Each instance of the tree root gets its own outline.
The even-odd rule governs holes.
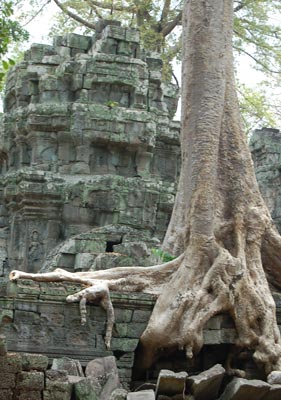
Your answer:
[[[31,274],[14,270],[10,275],[10,280],[29,279],[40,281],[67,281],[85,284],[86,288],[73,295],[67,297],[67,302],[80,302],[81,323],[86,323],[86,302],[99,301],[107,313],[107,322],[105,342],[109,349],[114,321],[114,313],[109,290],[124,292],[141,292],[155,294],[157,300],[148,325],[140,340],[143,348],[140,362],[143,369],[148,368],[157,357],[158,350],[177,347],[185,350],[186,356],[191,359],[203,346],[203,328],[208,320],[219,313],[229,313],[234,321],[238,336],[237,345],[241,348],[254,349],[254,359],[265,366],[266,372],[281,368],[280,360],[281,356],[280,336],[276,321],[275,306],[261,265],[259,241],[248,240],[246,250],[238,251],[238,256],[234,257],[229,251],[217,244],[214,238],[196,237],[191,240],[185,254],[166,264],[149,267],[123,267],[110,270],[72,273],[59,269],[49,273]],[[237,234],[237,243],[244,242]]]
[[[58,282],[65,281],[79,283],[86,285],[88,287],[72,295],[67,296],[66,300],[68,303],[79,302],[80,313],[81,317],[81,325],[86,324],[87,320],[86,304],[87,302],[99,301],[99,303],[106,312],[107,318],[105,339],[105,347],[110,350],[110,346],[112,335],[113,326],[115,321],[114,311],[108,286],[108,282],[100,280],[90,280],[71,273],[62,269],[57,269],[51,273],[35,274],[26,273],[22,271],[12,271],[10,274],[10,280],[15,281],[19,279],[30,279],[35,281],[50,282]]]
[[[179,258],[164,264],[150,267],[122,267],[104,271],[71,273],[62,269],[57,269],[51,272],[34,274],[16,270],[11,272],[9,277],[11,281],[15,281],[19,279],[29,279],[41,282],[61,282],[63,281],[84,284],[86,288],[74,294],[67,297],[66,301],[70,303],[75,302],[79,302],[79,306],[82,326],[86,323],[87,318],[86,305],[87,302],[94,302],[98,301],[102,308],[106,311],[107,317],[105,340],[106,349],[110,349],[113,327],[115,320],[114,311],[110,295],[110,290],[125,292],[141,292],[153,294],[156,296],[166,282],[168,282],[170,276],[175,270],[182,257]]]

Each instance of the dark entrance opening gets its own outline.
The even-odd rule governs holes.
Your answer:
[[[106,250],[104,251],[109,252],[114,252],[114,250],[113,246],[116,245],[120,244],[122,243],[122,239],[123,239],[121,236],[120,240],[111,241],[107,241],[106,244]]]

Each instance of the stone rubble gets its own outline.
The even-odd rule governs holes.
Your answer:
[[[145,390],[137,392],[131,393],[128,394],[127,399],[128,400],[155,400],[155,394],[153,390],[149,389],[150,390]]]
[[[270,385],[265,382],[258,380],[248,380],[241,378],[234,378],[226,387],[223,393],[219,398],[219,400],[249,400],[251,399],[256,400],[260,400],[265,398],[265,394],[270,390]]]
[[[197,400],[206,400],[208,397],[208,400],[213,400],[217,399],[223,378],[225,374],[225,369],[220,365],[216,365],[211,368],[195,376],[188,377],[186,381],[187,388],[190,392],[195,398]]]
[[[156,389],[146,389],[129,392],[121,387],[115,358],[111,356],[95,359],[89,362],[84,372],[79,362],[70,358],[54,359],[50,369],[47,357],[37,354],[7,352],[5,337],[0,335],[0,400],[281,400],[281,385],[267,383],[261,380],[254,379],[250,380],[234,377],[226,384],[223,380],[225,373],[224,368],[218,364],[199,374],[190,376],[185,372],[175,372],[167,370],[160,371]]]
[[[267,377],[267,382],[270,384],[281,384],[281,371],[272,371]]]
[[[166,394],[170,396],[181,394],[181,395],[185,392],[186,386],[186,379],[188,375],[186,372],[182,372],[176,373],[172,371],[168,370],[161,370],[160,373],[158,377],[156,389],[156,397],[162,394]]]
[[[155,301],[152,295],[111,293],[115,314],[115,324],[113,332],[112,347],[110,351],[105,348],[103,338],[105,333],[106,313],[97,305],[91,304],[87,305],[87,324],[81,327],[79,305],[65,302],[66,296],[74,293],[83,287],[67,283],[41,283],[25,280],[14,283],[9,284],[8,295],[4,299],[0,297],[0,325],[2,333],[6,336],[8,350],[23,353],[37,353],[46,356],[39,358],[35,355],[23,357],[24,369],[30,370],[29,364],[36,365],[36,371],[44,371],[48,362],[48,357],[54,359],[54,367],[58,363],[60,369],[69,369],[67,359],[76,357],[84,367],[91,360],[115,355],[120,381],[124,388],[129,388],[132,378],[132,371],[139,338],[144,330],[150,317]],[[232,323],[227,316],[216,316],[208,322],[204,331],[204,336],[209,338],[206,344],[209,346],[207,352],[203,352],[200,362],[195,370],[187,368],[190,376],[194,375],[193,371],[200,371],[202,367],[206,369],[217,363],[224,363],[223,359],[216,359],[219,353],[218,346],[222,346],[221,335],[224,330],[235,331]],[[166,369],[182,371],[186,368],[186,360],[181,366],[173,365],[173,359],[161,364],[153,372],[153,378],[156,384],[160,370]],[[277,307],[277,319],[279,326],[281,321],[280,317],[281,295],[273,294]],[[250,371],[247,370],[247,378],[264,378],[256,373],[257,367],[252,365]],[[77,364],[67,374],[72,376],[77,375]],[[201,378],[198,374],[196,379]]]

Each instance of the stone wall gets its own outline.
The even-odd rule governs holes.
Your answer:
[[[111,356],[103,358],[98,358],[88,363],[84,370],[79,361],[71,359],[67,357],[53,359],[52,365],[47,357],[41,354],[8,352],[7,350],[4,336],[0,336],[0,399],[3,400],[106,400],[122,400],[127,398],[127,391],[121,388],[118,372],[116,365],[115,358]]]
[[[45,371],[47,370],[48,362],[48,358],[44,356],[29,354],[8,353],[5,344],[4,336],[0,336],[0,373],[1,377],[0,382],[0,400],[38,400],[42,399],[45,381]]]
[[[179,169],[179,123],[172,120],[177,107],[178,89],[175,85],[161,83],[162,62],[158,55],[144,53],[140,47],[138,30],[121,28],[115,21],[109,25],[101,26],[93,38],[72,34],[56,38],[52,46],[35,44],[25,53],[24,60],[13,68],[8,75],[5,99],[5,111],[0,128],[0,273],[1,293],[0,331],[7,337],[7,350],[19,353],[40,353],[50,360],[64,355],[79,360],[84,365],[93,358],[112,355],[116,357],[121,381],[124,386],[130,384],[136,348],[141,334],[147,323],[155,301],[149,295],[112,295],[116,318],[111,349],[107,351],[104,344],[105,314],[99,306],[88,306],[88,323],[81,327],[78,305],[65,303],[65,297],[78,287],[59,284],[39,284],[26,281],[7,285],[9,270],[18,269],[33,272],[61,267],[70,271],[93,270],[133,264],[147,265],[152,262],[149,248],[158,246],[166,230],[172,208]],[[23,371],[19,360],[18,371],[13,371],[12,386],[2,388],[6,395],[21,393],[22,398],[42,398],[42,389],[35,395],[25,389],[19,390],[17,382]],[[46,372],[37,371],[43,380],[47,382]]]
[[[140,47],[138,31],[121,27],[113,21],[113,25],[101,26],[93,38],[72,34],[56,38],[52,46],[35,44],[25,53],[24,60],[12,68],[7,78],[4,113],[0,141],[0,161],[2,174],[0,180],[0,274],[5,276],[5,268],[38,271],[49,253],[59,243],[94,228],[111,224],[135,228],[151,237],[162,239],[166,229],[174,200],[175,185],[179,171],[179,123],[172,120],[177,107],[178,89],[173,83],[164,85],[161,81],[162,62],[158,56],[145,54]]]
[[[9,283],[7,297],[0,299],[0,332],[6,336],[8,350],[15,352],[39,353],[49,358],[49,363],[55,358],[64,356],[76,359],[84,366],[91,360],[100,357],[115,356],[121,382],[127,388],[131,382],[135,357],[139,339],[146,326],[155,302],[153,296],[145,294],[128,294],[112,293],[111,297],[115,311],[115,320],[111,349],[107,350],[104,343],[106,320],[106,314],[100,307],[92,304],[87,305],[87,323],[82,326],[78,304],[65,303],[66,296],[80,290],[82,286],[65,283],[39,283],[27,280],[15,282]],[[176,371],[185,370],[190,373],[201,371],[209,368],[217,363],[225,363],[231,345],[235,344],[236,332],[231,318],[226,315],[219,315],[211,319],[206,325],[204,331],[204,347],[198,357],[188,363],[183,350],[172,357],[165,351],[150,371],[146,371],[146,378],[155,382],[161,369],[170,369]],[[248,378],[261,377],[262,371],[258,370],[251,357],[240,360],[239,368],[245,369]],[[274,292],[274,297],[277,307],[277,322],[281,326],[281,295]]]
[[[113,336],[111,344],[111,350],[106,349],[104,342],[106,319],[106,312],[99,306],[91,305],[87,307],[87,323],[82,326],[78,304],[69,304],[65,302],[66,296],[82,289],[80,285],[40,283],[29,281],[20,281],[16,284],[9,284],[7,297],[0,299],[0,325],[1,333],[6,336],[8,350],[16,352],[40,353],[49,357],[49,361],[57,357],[65,356],[79,360],[83,366],[96,357],[116,356],[120,379],[124,385],[130,384],[135,352],[140,336],[146,327],[154,302],[152,295],[137,294],[123,295],[113,292],[111,296],[115,311],[115,322]]]
[[[279,129],[263,128],[254,132],[250,141],[250,147],[254,163],[257,180],[263,197],[269,209],[273,219],[280,233],[281,231],[281,133]]]

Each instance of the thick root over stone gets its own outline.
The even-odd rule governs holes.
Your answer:
[[[254,360],[264,365],[267,373],[273,370],[281,369],[280,361],[281,357],[280,335],[277,327],[274,304],[261,263],[260,250],[260,241],[255,235],[255,241],[238,239],[238,243],[244,242],[247,246],[239,250],[236,258],[213,239],[201,237],[193,238],[184,254],[171,262],[151,267],[125,267],[109,270],[72,273],[59,269],[49,273],[39,274],[31,274],[14,270],[10,275],[10,280],[29,279],[37,281],[66,281],[84,284],[86,288],[73,295],[67,297],[67,302],[80,302],[81,323],[86,322],[86,302],[99,301],[107,313],[107,324],[105,340],[106,345],[109,349],[114,319],[114,313],[110,297],[110,290],[122,292],[141,292],[154,294],[157,299],[150,321],[141,338],[142,350],[142,368],[148,368],[157,357],[158,351],[163,348],[174,348],[185,349],[187,357],[192,358],[203,346],[203,328],[208,320],[219,313],[229,313],[234,321],[238,336],[237,345],[241,348],[255,349]]]

